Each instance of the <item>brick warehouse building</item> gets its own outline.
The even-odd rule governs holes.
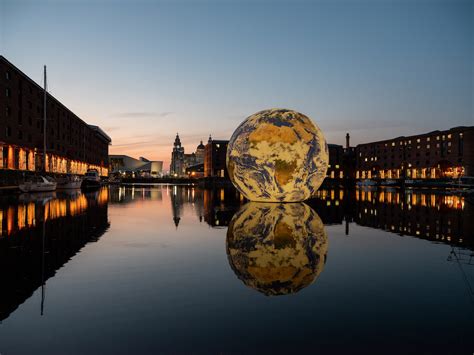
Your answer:
[[[458,178],[462,176],[474,176],[474,127],[457,127],[442,131],[435,131],[423,134],[406,137],[400,137],[382,141],[357,145],[355,149],[356,163],[356,179],[429,179]]]
[[[216,177],[227,178],[229,177],[226,165],[226,155],[228,140],[213,140],[210,136],[208,142],[205,147],[204,162],[204,177]]]
[[[43,167],[43,108],[44,92],[42,87],[37,84],[1,55],[0,57],[0,169],[27,171],[41,171]],[[66,173],[83,174],[90,168],[96,168],[102,176],[108,176],[108,148],[111,141],[110,137],[97,126],[89,125],[82,120],[51,95],[47,94],[47,140],[46,170],[51,173]]]

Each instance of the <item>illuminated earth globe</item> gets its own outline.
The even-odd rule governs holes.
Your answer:
[[[226,243],[226,249],[230,266],[239,279],[246,285],[266,295],[283,295],[295,293],[313,283],[324,267],[328,248],[328,239],[322,222],[316,212],[303,203],[283,204],[250,202],[243,206],[234,216],[228,228]]]
[[[248,199],[252,201],[269,202],[296,202],[305,200],[313,196],[325,178],[329,161],[327,145],[322,132],[307,116],[291,110],[283,109],[271,109],[259,112],[245,119],[235,131],[230,140],[227,150],[227,166],[230,178],[237,189]]]

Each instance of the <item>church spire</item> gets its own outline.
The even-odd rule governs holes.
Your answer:
[[[181,146],[180,137],[179,139],[179,135],[177,132],[176,137],[174,142],[174,146]]]

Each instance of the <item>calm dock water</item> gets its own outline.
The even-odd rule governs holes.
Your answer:
[[[64,194],[57,193],[3,197],[0,203],[0,354],[46,353],[51,354],[261,353],[313,353],[317,352],[362,353],[369,351],[401,353],[457,353],[474,349],[473,323],[474,317],[474,207],[461,197],[429,191],[401,193],[397,190],[320,190],[316,198],[308,203],[283,205],[246,203],[234,189],[203,190],[192,186],[159,185],[147,187],[109,187],[96,192]]]

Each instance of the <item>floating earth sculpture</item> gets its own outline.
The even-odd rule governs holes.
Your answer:
[[[226,240],[226,248],[229,262],[236,275],[246,285],[266,295],[282,295],[295,293],[311,284],[323,270],[328,249],[328,239],[322,221],[313,209],[302,203],[287,204],[261,203],[250,202],[243,206],[234,216],[229,225]]]
[[[325,178],[329,161],[327,145],[322,132],[308,117],[295,111],[284,109],[271,109],[259,112],[245,119],[235,131],[230,139],[227,150],[227,166],[230,178],[237,189],[248,199],[252,201],[271,202],[296,202],[305,200],[313,196]]]

